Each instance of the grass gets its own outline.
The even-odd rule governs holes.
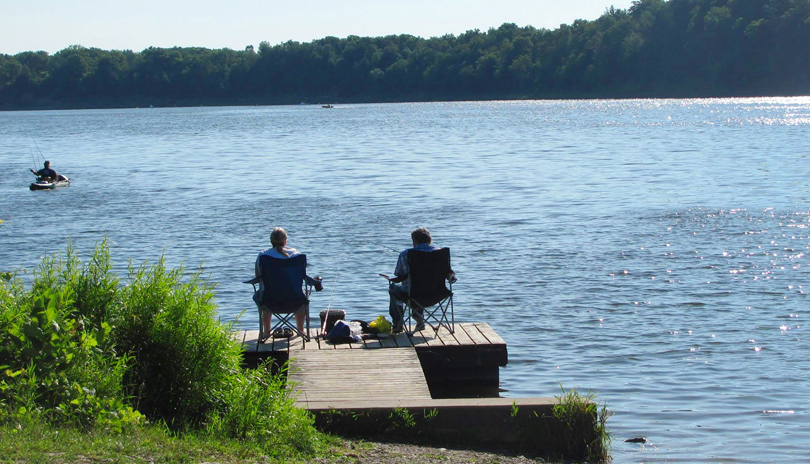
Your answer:
[[[561,386],[562,394],[556,397],[558,401],[553,410],[554,418],[565,425],[562,429],[565,433],[560,438],[563,449],[572,450],[571,455],[577,454],[573,450],[584,450],[584,460],[591,463],[602,463],[610,461],[609,449],[611,439],[606,427],[606,422],[611,414],[606,405],[599,405],[595,393],[590,391],[583,395],[576,389],[566,390]]]
[[[55,426],[35,421],[30,421],[23,424],[5,424],[0,427],[0,463],[80,463],[84,462],[131,463],[198,463],[203,462],[236,463],[259,462],[274,463],[304,461],[310,456],[301,454],[275,455],[266,453],[251,442],[213,436],[203,433],[174,433],[165,426],[149,424],[124,434],[101,430],[84,430],[73,427]],[[341,446],[337,439],[326,439],[325,445]]]

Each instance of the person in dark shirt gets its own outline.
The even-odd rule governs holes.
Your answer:
[[[399,254],[393,277],[382,274],[389,282],[389,294],[390,298],[389,313],[392,319],[392,332],[397,333],[403,331],[404,303],[409,298],[410,282],[408,258],[408,253],[412,250],[431,252],[442,248],[432,244],[432,238],[430,232],[427,228],[421,227],[414,230],[411,234],[413,248],[406,249]],[[422,308],[415,308],[413,316],[416,323],[415,331],[422,331],[425,327]],[[447,279],[455,283],[455,273],[451,269]]]
[[[44,168],[37,171],[30,169],[33,174],[37,175],[39,179],[43,180],[54,181],[59,180],[59,174],[54,170],[50,168],[50,162],[45,160],[44,164]]]

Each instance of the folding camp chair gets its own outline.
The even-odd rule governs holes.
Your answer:
[[[410,287],[408,298],[405,302],[407,317],[406,322],[411,323],[414,318],[432,326],[437,334],[442,325],[454,334],[454,317],[452,284],[455,280],[450,263],[450,248],[442,248],[431,252],[426,251],[410,250],[408,256]],[[449,283],[449,290],[445,284],[445,282]]]
[[[263,343],[268,338],[278,329],[289,329],[303,338],[304,342],[309,340],[310,323],[309,312],[309,296],[311,292],[311,286],[306,284],[306,255],[300,254],[291,258],[281,259],[263,255],[259,258],[259,266],[260,276],[244,282],[253,284],[254,290],[254,301],[257,305],[260,317],[259,343]],[[306,334],[299,331],[296,326],[294,316],[303,307],[306,313]],[[269,333],[265,333],[261,318],[263,312],[269,312],[271,316],[275,316],[279,319],[272,327]],[[261,281],[263,285],[263,292],[259,292],[258,285]]]

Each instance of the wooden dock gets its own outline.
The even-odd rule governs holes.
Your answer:
[[[499,398],[499,369],[507,364],[507,347],[503,339],[486,323],[456,323],[454,334],[443,328],[437,334],[431,329],[409,335],[404,333],[384,338],[369,338],[360,342],[334,344],[317,337],[317,330],[311,331],[312,340],[304,344],[300,337],[289,339],[269,339],[263,344],[257,343],[258,330],[235,332],[234,337],[241,342],[246,364],[252,365],[271,358],[277,367],[289,362],[288,384],[295,394],[298,405],[312,413],[317,427],[324,431],[344,436],[379,439],[383,435],[395,441],[428,437],[436,443],[456,444],[467,447],[495,446],[526,450],[537,455],[559,457],[568,455],[566,432],[570,427],[553,416],[554,398]],[[583,461],[585,445],[572,458]],[[593,436],[583,437],[582,444],[592,443]]]
[[[269,339],[263,344],[257,343],[258,330],[235,332],[235,337],[241,341],[247,363],[252,364],[271,357],[280,365],[290,360],[293,368],[299,362],[302,373],[311,368],[307,360],[314,356],[310,352],[324,351],[328,352],[345,351],[352,353],[379,351],[380,356],[372,365],[391,366],[393,358],[389,357],[404,347],[415,350],[432,397],[437,398],[482,397],[497,397],[499,389],[499,368],[505,366],[508,360],[507,346],[503,339],[486,323],[457,323],[453,334],[443,327],[437,334],[432,328],[411,334],[402,333],[385,338],[369,338],[360,342],[335,344],[318,337],[318,330],[311,330],[311,340],[305,344],[300,336],[292,339]],[[352,356],[347,352],[343,357],[325,358],[322,363],[351,362]],[[362,372],[368,372],[370,365],[365,365]],[[373,381],[370,388],[380,383]]]

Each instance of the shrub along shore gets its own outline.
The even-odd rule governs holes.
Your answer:
[[[82,262],[71,244],[64,254],[44,258],[28,291],[15,273],[0,273],[0,457],[3,462],[83,462],[96,460],[150,462],[283,462],[349,458],[360,463],[357,444],[343,442],[318,431],[309,412],[297,408],[285,385],[285,372],[275,375],[266,363],[255,369],[243,369],[241,347],[232,337],[232,325],[218,320],[212,285],[198,272],[188,273],[182,268],[168,270],[162,257],[154,264],[130,265],[124,280],[113,273],[107,240],[98,245],[89,261]],[[595,433],[599,438],[587,447],[591,462],[608,460],[609,437],[605,427],[607,408],[598,413],[592,396],[582,397],[574,390],[562,395],[553,415],[566,426],[560,439],[573,440]],[[361,448],[373,455],[379,454],[379,447]],[[385,439],[405,441],[409,434]],[[425,456],[436,454],[428,447]]]
[[[162,258],[153,264],[131,265],[124,283],[113,273],[107,240],[98,245],[91,259],[83,264],[70,244],[65,255],[44,259],[28,292],[13,274],[0,280],[0,423],[5,431],[16,431],[32,438],[58,433],[103,437],[126,435],[149,441],[170,440],[181,448],[196,449],[195,442],[206,442],[213,451],[222,449],[279,459],[311,456],[324,448],[325,437],[314,428],[312,418],[305,411],[295,408],[281,377],[273,375],[267,366],[246,370],[241,367],[241,349],[231,338],[231,325],[219,322],[213,300],[213,287],[197,273],[187,276],[183,269],[168,270]]]

